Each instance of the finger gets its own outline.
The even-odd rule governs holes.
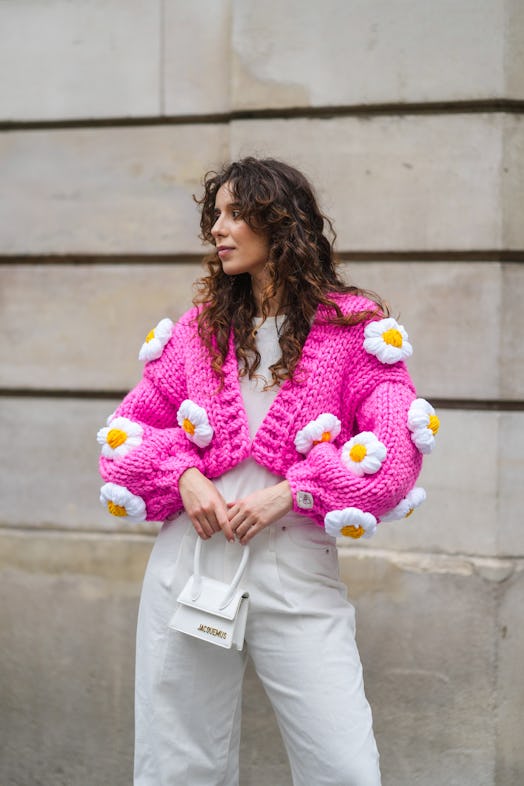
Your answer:
[[[229,542],[234,542],[235,538],[235,535],[227,516],[225,516],[219,520],[220,528],[221,526],[222,531]]]
[[[214,533],[213,529],[205,515],[201,515],[195,520],[201,530],[204,534],[206,539],[210,538]]]
[[[239,506],[235,503],[227,503],[227,511],[226,511],[229,523],[232,524],[233,520],[237,518],[236,526],[238,523]]]
[[[242,540],[253,527],[257,526],[258,523],[256,518],[252,515],[248,515],[248,516],[244,518],[237,528],[236,531],[236,535],[239,540]]]
[[[212,515],[208,514],[207,517],[207,523],[212,535],[220,531],[221,527],[217,517],[213,513]]]
[[[231,542],[235,540],[234,532],[232,528],[227,509],[225,507],[222,509],[217,509],[216,514],[217,524],[229,542]]]
[[[238,509],[233,516],[229,515],[229,522],[231,526],[232,530],[236,531],[242,526],[247,523],[253,523],[250,519],[250,514],[243,510]]]
[[[198,522],[194,521],[192,521],[195,530],[197,534],[202,540],[206,540],[210,538],[209,537],[202,528]]]
[[[256,524],[252,524],[254,525],[250,526],[242,537],[240,537],[239,541],[241,545],[245,545],[251,541],[255,537],[259,530]]]

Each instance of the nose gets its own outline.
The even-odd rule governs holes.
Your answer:
[[[211,234],[216,241],[219,237],[223,237],[227,234],[224,220],[223,213],[216,218],[216,219],[211,229]]]

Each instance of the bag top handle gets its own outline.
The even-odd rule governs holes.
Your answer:
[[[249,556],[249,546],[244,546],[241,560],[235,574],[223,599],[219,607],[220,610],[226,607],[232,599],[233,595],[237,588],[247,563]],[[200,569],[200,560],[202,544],[202,540],[198,535],[194,555],[194,571],[191,595],[193,601],[197,600],[202,590],[202,585]]]

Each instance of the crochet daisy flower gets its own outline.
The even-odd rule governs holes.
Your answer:
[[[116,459],[124,456],[142,443],[143,427],[124,417],[114,417],[107,426],[99,430],[97,434],[97,440],[102,446],[101,454],[108,459]]]
[[[146,508],[144,500],[140,497],[131,493],[126,487],[111,483],[107,483],[101,488],[100,495],[100,502],[107,510],[111,515],[119,517],[126,518],[131,522],[140,522],[145,520],[146,516]]]
[[[160,321],[155,328],[148,333],[142,346],[139,353],[139,360],[148,362],[159,358],[162,354],[164,348],[171,337],[173,328],[173,323],[168,317]]]
[[[313,446],[322,442],[333,442],[339,434],[341,429],[341,422],[336,416],[330,413],[323,413],[315,419],[309,422],[304,428],[297,432],[294,442],[297,451],[303,454],[307,454]]]
[[[424,454],[431,453],[435,445],[435,436],[439,430],[440,424],[439,418],[436,415],[434,409],[429,402],[422,398],[418,398],[413,401],[408,412],[408,427],[412,433],[411,438],[414,443],[420,452]]]
[[[379,518],[383,521],[386,522],[407,518],[412,514],[414,510],[426,500],[426,491],[421,487],[414,487],[407,495],[404,499],[403,499],[391,510]]]
[[[382,464],[386,457],[387,450],[384,444],[378,440],[374,433],[366,431],[358,434],[353,437],[342,446],[341,457],[342,461],[346,468],[355,475],[360,476],[367,474],[373,474],[380,470]]]
[[[210,443],[214,433],[213,429],[209,423],[206,410],[187,398],[180,406],[177,415],[177,420],[179,425],[185,432],[189,440],[201,448],[206,447]]]
[[[392,364],[405,359],[411,355],[413,351],[412,347],[408,340],[408,335],[403,326],[397,323],[394,318],[389,317],[381,320],[370,322],[365,328],[364,332],[365,336],[364,345],[364,349],[369,353],[374,355],[383,363],[388,364]]]
[[[369,538],[375,533],[377,526],[377,519],[370,513],[366,512],[354,507],[349,507],[342,510],[337,510],[329,512],[324,518],[325,529],[328,534],[335,537],[342,536],[357,539],[361,537]]]

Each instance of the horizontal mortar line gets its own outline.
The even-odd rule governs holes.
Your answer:
[[[157,535],[158,525],[162,522],[158,522],[155,528],[155,523],[151,523],[151,531],[134,532],[128,531],[116,531],[110,528],[99,528],[95,529],[84,526],[66,527],[58,525],[45,524],[40,526],[27,524],[11,524],[0,521],[0,532],[7,532],[11,534],[29,534],[42,533],[50,536],[67,535],[73,536],[82,535],[94,539],[100,536],[121,540],[129,538],[139,541],[145,539],[149,540]]]
[[[33,265],[37,264],[84,265],[148,265],[152,264],[167,265],[190,265],[201,264],[204,256],[209,252],[204,251],[200,253],[172,254],[167,253],[119,254],[0,254],[0,265]],[[448,249],[440,251],[430,250],[398,251],[394,250],[384,251],[337,251],[337,258],[341,263],[352,262],[455,262],[468,261],[484,263],[500,262],[511,263],[524,263],[524,248],[520,250],[505,250],[481,249],[468,251]]]
[[[391,251],[356,251],[340,252],[338,255],[341,262],[453,262],[468,261],[486,263],[497,262],[524,263],[524,250],[495,250],[491,249],[461,250],[446,249],[439,251],[435,250]]]
[[[437,563],[451,561],[471,561],[480,565],[491,566],[495,563],[510,562],[518,564],[524,563],[524,555],[515,553],[490,555],[482,555],[465,552],[438,552],[413,549],[376,548],[372,546],[367,547],[355,545],[343,544],[343,548],[339,549],[340,554],[353,554],[359,557],[384,557],[388,559],[398,561],[416,559],[427,559]]]
[[[440,409],[457,410],[469,410],[492,411],[508,412],[515,411],[524,411],[524,401],[518,400],[513,401],[509,400],[494,399],[490,400],[462,399],[446,399],[427,396],[433,406]]]
[[[0,266],[15,265],[33,265],[37,264],[48,265],[54,264],[67,265],[87,265],[91,266],[102,265],[121,265],[125,264],[136,265],[149,265],[154,264],[167,265],[171,264],[180,265],[200,264],[207,253],[204,251],[200,254],[196,253],[178,254],[180,253],[168,254],[149,253],[139,254],[38,254],[31,255],[23,254],[11,255],[0,255]]]
[[[367,117],[385,115],[407,116],[411,115],[501,113],[519,114],[524,113],[524,101],[511,99],[486,99],[482,100],[410,102],[386,102],[371,104],[363,104],[311,107],[254,108],[214,113],[174,115],[147,115],[139,117],[119,116],[103,118],[88,118],[36,120],[0,120],[0,131],[10,132],[14,131],[80,128],[132,127],[165,125],[226,124],[234,121],[268,119],[329,119],[333,117]]]
[[[49,389],[37,388],[31,389],[23,387],[12,388],[2,387],[0,391],[0,398],[32,398],[47,399],[120,400],[127,394],[128,389],[112,390],[64,389]],[[432,405],[441,409],[477,410],[486,411],[524,411],[524,400],[485,399],[481,400],[466,398],[437,398],[419,391],[420,396],[425,396],[431,400]]]

